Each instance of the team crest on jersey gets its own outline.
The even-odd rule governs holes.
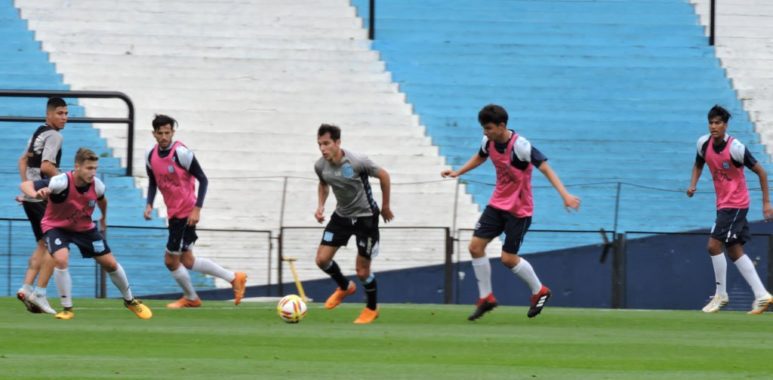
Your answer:
[[[730,166],[728,162],[726,161],[722,163],[722,164],[723,169],[727,169],[726,170],[730,168]]]
[[[89,200],[88,203],[88,207],[91,208],[95,207],[96,201],[94,200]]]
[[[170,173],[174,173],[175,171],[174,167],[173,165],[169,165],[168,168],[168,172]]]
[[[354,176],[354,172],[352,167],[349,163],[345,163],[342,167],[341,172],[343,177],[351,178]]]

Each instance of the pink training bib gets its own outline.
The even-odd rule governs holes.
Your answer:
[[[188,171],[177,163],[174,159],[175,150],[179,146],[185,146],[179,142],[175,142],[172,146],[169,154],[165,157],[160,157],[158,153],[158,144],[153,147],[150,158],[150,163],[152,171],[158,187],[163,196],[169,218],[178,218],[183,219],[188,217],[196,204],[195,179]]]
[[[513,166],[511,162],[514,146],[518,136],[514,131],[504,153],[499,153],[494,146],[494,142],[490,142],[492,146],[489,150],[489,155],[495,167],[497,179],[495,188],[490,200],[489,205],[497,209],[509,212],[519,218],[527,217],[533,215],[533,198],[531,184],[531,179],[533,166],[530,162],[525,170],[521,170]]]

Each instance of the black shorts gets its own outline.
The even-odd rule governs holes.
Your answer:
[[[180,218],[172,218],[168,220],[168,228],[169,234],[166,248],[168,252],[178,254],[182,252],[191,250],[198,237],[196,233],[196,226],[188,226],[187,224],[188,220]]]
[[[475,228],[473,236],[490,240],[497,237],[505,232],[505,241],[502,250],[507,253],[517,254],[527,231],[531,223],[531,217],[519,218],[508,212],[487,206],[484,210]]]
[[[44,235],[41,227],[41,222],[43,218],[47,204],[46,202],[28,202],[24,201],[26,202],[22,202],[23,208],[31,225],[36,241],[42,240]]]
[[[74,243],[79,249],[83,258],[91,258],[111,253],[109,246],[101,233],[95,228],[84,232],[76,232],[58,228],[51,229],[44,234],[46,244],[48,251],[52,254],[63,248],[69,249],[70,243]]]
[[[749,209],[718,209],[716,219],[711,231],[711,237],[722,242],[727,246],[731,246],[737,244],[744,244],[752,239],[751,238],[748,223],[746,217]]]
[[[339,247],[347,245],[351,236],[355,234],[358,251],[358,255],[369,259],[377,256],[379,252],[379,242],[380,236],[378,227],[379,223],[379,214],[375,214],[371,216],[352,218],[346,218],[333,213],[329,222],[325,228],[320,245]]]

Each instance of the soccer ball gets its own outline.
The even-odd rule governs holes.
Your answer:
[[[303,300],[297,295],[287,295],[278,302],[277,309],[278,314],[286,323],[298,323],[303,319],[307,311],[307,306]]]

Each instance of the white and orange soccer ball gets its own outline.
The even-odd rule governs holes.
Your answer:
[[[278,314],[286,323],[298,323],[303,319],[307,311],[307,306],[303,300],[297,295],[287,295],[278,302],[277,309]]]

